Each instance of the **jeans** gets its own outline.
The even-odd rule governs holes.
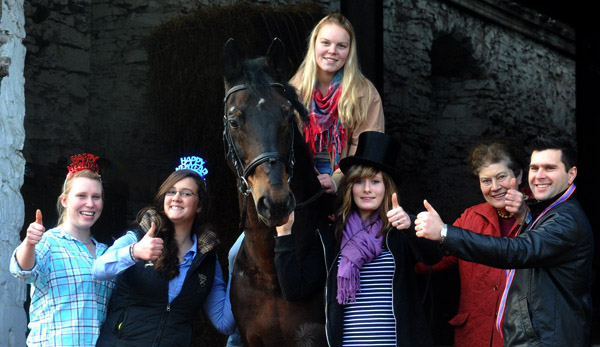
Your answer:
[[[231,273],[232,275],[234,261],[237,254],[238,253],[245,236],[246,235],[242,232],[230,249],[228,256],[229,284],[231,280]],[[227,341],[226,347],[242,347],[242,341],[240,333],[238,328],[236,327],[234,334],[230,335]]]
[[[315,161],[315,166],[317,170],[320,174],[327,174],[331,176],[333,172],[331,162],[327,161]]]

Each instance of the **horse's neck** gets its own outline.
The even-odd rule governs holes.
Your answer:
[[[259,221],[253,200],[250,196],[246,202],[246,218],[244,231],[245,233],[245,238],[243,247],[245,255],[249,259],[251,263],[257,266],[261,269],[261,272],[275,272],[274,263],[274,245],[275,247],[274,231],[269,228]]]
[[[317,176],[312,158],[307,146],[304,142],[304,137],[297,128],[294,131],[294,148],[296,160],[292,183],[290,187],[296,198],[296,204],[300,203],[308,199],[315,194],[317,194],[321,188],[321,186],[316,176]]]

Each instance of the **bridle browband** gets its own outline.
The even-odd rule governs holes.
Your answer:
[[[229,89],[226,93],[224,99],[224,110],[223,125],[224,123],[223,137],[226,159],[229,157],[235,169],[237,177],[239,191],[246,197],[251,194],[251,188],[248,182],[248,178],[258,166],[265,162],[274,163],[278,161],[284,164],[288,173],[288,184],[293,176],[293,170],[295,162],[294,153],[294,133],[293,124],[290,124],[290,147],[289,156],[285,156],[279,152],[265,152],[260,154],[250,161],[245,167],[232,140],[230,128],[227,119],[227,100],[233,93],[248,89],[247,84],[239,84]],[[277,83],[270,83],[270,87],[279,87],[283,89],[285,94],[285,88],[283,84]],[[293,118],[290,118],[290,123],[293,123]]]

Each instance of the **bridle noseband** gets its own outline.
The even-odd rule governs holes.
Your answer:
[[[242,162],[232,138],[229,124],[227,120],[227,100],[233,93],[244,90],[249,88],[244,84],[239,84],[229,89],[226,93],[224,99],[224,115],[223,119],[224,127],[223,133],[224,149],[226,159],[230,158],[236,172],[238,183],[238,190],[246,197],[251,194],[251,188],[248,182],[248,178],[258,166],[265,162],[274,163],[278,161],[285,165],[288,175],[288,183],[292,180],[293,170],[295,162],[294,153],[294,131],[292,122],[295,121],[290,116],[290,147],[289,156],[285,156],[279,152],[263,152],[250,161],[246,167]],[[279,83],[270,83],[270,87],[280,87],[285,91],[284,85]]]

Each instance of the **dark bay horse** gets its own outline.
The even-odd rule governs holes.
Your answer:
[[[288,302],[283,298],[274,264],[275,226],[285,223],[290,212],[295,211],[295,220],[292,232],[298,245],[297,256],[301,258],[307,253],[310,242],[317,228],[324,228],[327,222],[327,203],[317,179],[309,151],[298,129],[298,120],[304,123],[307,119],[306,110],[297,98],[294,88],[287,84],[287,61],[282,41],[275,39],[271,44],[265,57],[244,61],[234,41],[230,39],[225,45],[223,53],[224,77],[226,95],[224,101],[224,140],[226,157],[238,180],[241,226],[246,236],[234,263],[231,290],[232,309],[246,346],[295,346],[299,336],[299,330],[309,326],[317,328],[324,338],[324,295],[320,291],[300,302]],[[314,345],[324,344],[324,339]]]

